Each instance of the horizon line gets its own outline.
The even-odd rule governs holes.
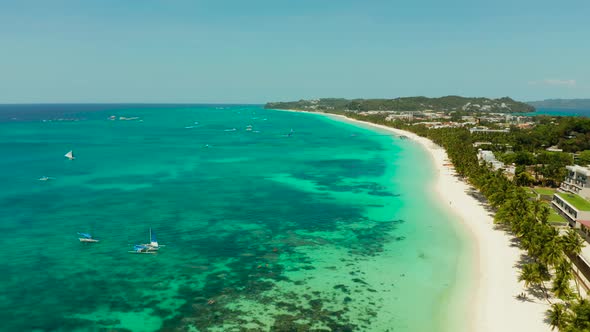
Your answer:
[[[263,105],[267,103],[238,103],[232,102],[228,103],[212,102],[213,103],[207,102],[31,102],[9,103],[1,103],[0,101],[0,106],[4,106],[7,105],[11,106],[20,105]]]
[[[540,99],[524,100],[515,99],[509,96],[499,97],[471,97],[459,95],[448,95],[433,97],[429,97],[421,95],[417,95],[415,96],[381,97],[375,98],[366,98],[326,97],[319,97],[295,98],[288,100],[274,100],[262,102],[135,102],[131,101],[119,102],[0,102],[0,106],[11,106],[34,105],[264,105],[268,103],[285,102],[294,102],[302,100],[325,99],[367,100],[376,99],[386,100],[391,99],[422,97],[433,99],[452,96],[468,98],[479,98],[498,99],[506,97],[510,98],[518,102],[527,103],[548,101],[557,100],[589,100],[590,97],[562,98],[557,98],[553,97]]]

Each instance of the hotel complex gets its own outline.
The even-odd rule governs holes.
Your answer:
[[[477,154],[478,160],[479,160],[488,164],[492,167],[493,170],[497,170],[503,168],[504,168],[505,164],[498,160],[497,160],[493,152],[492,151],[479,149]]]
[[[588,180],[590,177],[590,168],[576,165],[572,166],[566,166],[568,171],[568,175],[562,183],[560,188],[564,191],[579,195],[587,199],[590,199],[590,181]]]
[[[586,199],[590,199],[590,168],[575,165],[573,166],[567,166],[568,174],[566,178],[562,183],[560,187],[560,192],[553,195],[552,205],[564,215],[572,227],[580,229],[587,235],[590,236],[590,202]]]

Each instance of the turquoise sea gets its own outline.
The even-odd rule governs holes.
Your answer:
[[[590,117],[590,110],[578,109],[564,109],[544,108],[539,108],[534,112],[528,113],[525,115],[534,116],[538,115],[561,116],[571,116]]]
[[[431,189],[436,173],[426,152],[414,142],[318,115],[266,110],[257,105],[6,105],[0,107],[0,247],[0,331],[445,331],[456,313],[465,309],[458,304],[470,270],[463,259],[469,247],[467,237]],[[164,247],[155,255],[128,254],[134,244],[146,242],[150,226]],[[101,242],[92,244],[79,243],[76,232],[90,232]],[[76,160],[63,158],[72,149]],[[48,181],[38,181],[41,176],[53,177]]]

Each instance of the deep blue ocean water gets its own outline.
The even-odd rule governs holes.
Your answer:
[[[457,288],[457,269],[469,270],[459,264],[467,242],[430,190],[435,173],[427,154],[414,142],[317,115],[267,110],[251,105],[51,105],[13,106],[0,106],[0,244],[0,318],[2,331],[285,331],[320,329],[340,331],[443,331]],[[155,255],[128,254],[134,243],[146,243],[150,226],[165,246]],[[90,232],[101,242],[93,244],[79,243],[75,232]],[[67,151],[74,150],[75,160],[63,158]],[[38,181],[41,176],[53,177],[51,181]]]

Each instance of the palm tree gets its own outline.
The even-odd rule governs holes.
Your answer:
[[[572,254],[579,255],[584,245],[584,241],[575,230],[570,228],[566,235],[562,236],[564,251],[568,254]]]
[[[548,303],[551,304],[550,296],[547,289],[545,285],[545,281],[547,281],[551,280],[551,276],[548,269],[547,265],[541,263],[537,263],[537,267],[539,278],[539,284],[545,296]]]
[[[564,330],[573,332],[584,331],[590,331],[590,302],[584,299],[580,299],[571,306],[572,313],[569,326]]]
[[[544,284],[544,281],[549,280],[550,276],[545,265],[536,262],[524,265],[519,276],[518,280],[523,281],[526,288],[540,287],[544,294],[547,301],[551,304],[547,290]]]
[[[564,252],[568,255],[575,257],[580,254],[582,249],[584,245],[584,241],[574,229],[569,229],[566,235],[562,236],[561,238]],[[579,283],[577,277],[574,277],[574,281],[576,285],[576,289],[579,297],[580,295],[580,290]],[[569,264],[571,269],[573,270],[573,265]]]
[[[543,248],[541,260],[546,264],[550,266],[557,266],[563,258],[563,254],[562,243],[558,236],[553,236],[550,240],[545,242]]]
[[[537,263],[528,263],[522,267],[522,269],[518,279],[519,281],[523,281],[526,288],[530,288],[533,286],[537,286],[540,281],[540,276],[537,267]]]
[[[547,224],[550,213],[550,208],[544,205],[541,208],[541,209],[537,215],[537,220],[543,224]]]
[[[556,304],[552,304],[551,308],[548,312],[548,316],[550,325],[552,330],[556,328],[563,331],[568,324],[570,320],[570,315],[567,310],[564,304],[558,303],[554,303]]]
[[[555,296],[565,301],[570,299],[574,296],[570,287],[570,281],[573,276],[570,264],[567,260],[563,259],[555,268],[555,276],[553,282],[552,291]]]
[[[535,199],[531,204],[531,210],[530,210],[536,219],[543,207],[542,203],[538,200]]]

